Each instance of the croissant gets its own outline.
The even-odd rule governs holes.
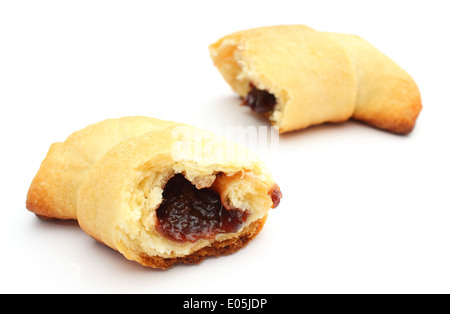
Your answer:
[[[44,219],[77,219],[81,228],[97,240],[120,252],[127,258],[146,266],[165,269],[177,263],[199,263],[206,257],[232,253],[243,247],[260,232],[266,220],[269,209],[278,206],[281,196],[281,191],[259,158],[246,149],[217,135],[178,123],[143,117],[127,117],[107,120],[87,127],[74,133],[63,142],[52,145],[30,187],[27,198],[27,209]]]
[[[412,131],[422,107],[420,94],[417,85],[407,72],[365,40],[353,35],[321,32],[302,25],[282,25],[241,31],[226,36],[209,46],[211,58],[225,80],[244,100],[243,104],[248,106],[254,111],[265,115],[271,124],[279,127],[280,133],[303,129],[313,125],[329,122],[334,123],[346,121],[351,118],[362,121],[375,127],[399,134],[406,134]]]

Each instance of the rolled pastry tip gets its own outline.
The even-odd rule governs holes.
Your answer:
[[[381,129],[400,134],[406,134],[412,131],[422,107],[419,89],[411,76],[393,61],[365,40],[354,35],[320,32],[303,25],[282,25],[245,30],[228,35],[209,46],[211,58],[225,80],[237,94],[244,99],[243,104],[248,106],[254,111],[266,116],[271,124],[279,127],[280,133],[303,129],[313,125],[342,122],[352,118]]]
[[[95,239],[120,252],[127,258],[146,266],[165,269],[177,263],[198,263],[207,257],[233,253],[243,247],[260,232],[267,218],[269,209],[279,206],[281,191],[259,158],[245,148],[216,135],[184,124],[142,117],[127,117],[101,122],[74,133],[63,143],[53,144],[30,188],[27,201],[27,208],[41,217],[63,219],[77,219],[81,228]]]

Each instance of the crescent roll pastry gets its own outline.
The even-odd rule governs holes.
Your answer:
[[[127,258],[146,266],[165,269],[176,263],[198,263],[208,256],[216,256],[232,253],[243,247],[260,232],[266,220],[269,209],[278,206],[281,196],[280,190],[259,158],[246,149],[217,135],[178,123],[142,117],[127,117],[98,123],[74,133],[63,143],[53,144],[29,190],[27,208],[38,215],[50,218],[77,219],[82,229],[97,240],[120,252]]]
[[[113,146],[129,137],[144,134],[150,131],[174,124],[175,123],[146,117],[126,117],[118,119],[111,119],[91,125],[70,135],[64,142],[51,145],[48,153],[30,187],[27,199],[27,208],[42,218],[71,219],[77,219],[77,192],[91,167]]]
[[[224,37],[209,47],[212,60],[226,81],[244,100],[243,104],[266,116],[271,124],[279,127],[280,133],[292,131],[327,122],[342,122],[352,118],[365,122],[378,128],[401,134],[406,134],[412,131],[422,107],[420,94],[417,85],[409,75],[393,61],[366,41],[354,35],[320,32],[303,25],[285,25],[281,26],[264,27],[237,32]]]

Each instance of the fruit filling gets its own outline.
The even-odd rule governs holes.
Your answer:
[[[251,89],[245,98],[242,104],[250,107],[254,111],[260,113],[267,113],[273,111],[275,106],[277,102],[275,96],[267,91],[257,89],[253,84],[249,84]]]
[[[156,211],[157,220],[156,227],[159,232],[170,239],[179,242],[194,242],[200,239],[213,239],[218,233],[233,233],[238,231],[248,218],[248,212],[237,209],[228,209],[223,206],[219,193],[210,188],[198,189],[181,174],[177,174],[168,181],[163,192],[163,201]]]

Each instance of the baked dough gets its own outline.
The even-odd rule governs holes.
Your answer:
[[[183,124],[142,117],[127,117],[119,119],[108,120],[95,124],[73,134],[63,143],[53,144],[30,188],[27,201],[27,208],[41,217],[64,219],[77,219],[82,229],[99,241],[122,253],[126,257],[145,266],[167,268],[176,263],[198,263],[208,256],[232,253],[244,246],[259,233],[266,220],[269,209],[277,206],[281,197],[281,192],[266,168],[256,155],[244,148],[219,136]],[[168,181],[181,174],[195,190],[210,189],[219,195],[223,207],[227,210],[235,209],[246,214],[245,218],[234,232],[220,232],[212,236],[199,238],[194,241],[175,241],[159,230],[157,211],[164,201],[163,194]]]
[[[275,95],[276,103],[272,109],[264,113],[272,125],[278,126],[280,133],[292,131],[327,122],[342,122],[352,118],[365,122],[375,127],[396,133],[405,134],[411,132],[422,107],[420,93],[414,80],[394,62],[366,41],[354,35],[320,32],[303,25],[280,25],[246,30],[227,35],[209,47],[212,60],[224,78],[236,93],[245,99],[254,88]]]
[[[28,193],[27,202],[27,208],[42,218],[71,219],[77,219],[77,193],[89,170],[110,148],[129,137],[141,135],[152,130],[175,124],[171,122],[147,117],[125,117],[118,119],[109,119],[89,126],[70,135],[64,142],[52,144],[49,151],[32,183]]]

